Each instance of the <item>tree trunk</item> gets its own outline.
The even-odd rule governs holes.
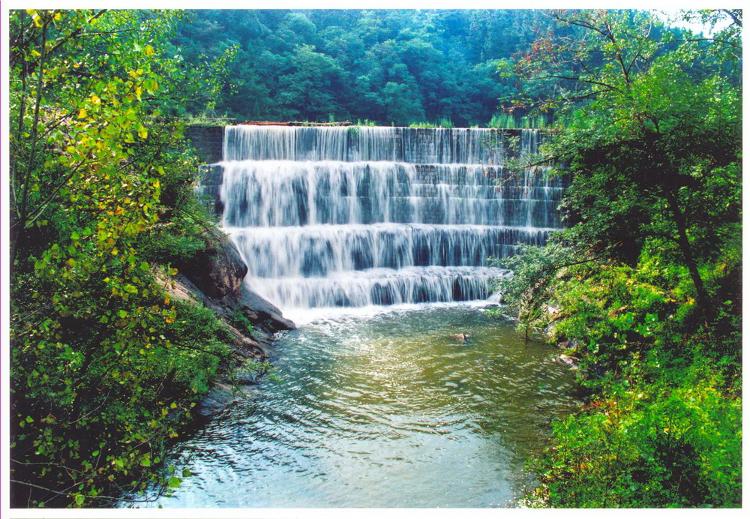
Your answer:
[[[703,311],[709,310],[709,298],[697,267],[687,235],[685,216],[678,203],[675,192],[671,190],[667,190],[666,195],[678,232],[678,243],[684,259],[685,263],[688,268],[696,290],[697,300],[699,308]]]

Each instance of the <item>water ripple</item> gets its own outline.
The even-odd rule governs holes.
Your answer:
[[[290,333],[278,342],[274,357],[280,381],[267,380],[229,415],[217,418],[174,448],[170,461],[195,473],[172,496],[158,499],[162,506],[300,507],[337,506],[507,506],[530,481],[524,462],[542,447],[549,420],[573,408],[573,374],[554,360],[555,351],[538,343],[523,344],[510,323],[489,319],[479,309],[464,307],[438,307],[425,309],[316,321]],[[468,333],[468,341],[456,340],[454,333]]]

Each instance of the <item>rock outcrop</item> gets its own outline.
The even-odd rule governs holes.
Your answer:
[[[235,377],[229,376],[234,369],[249,360],[262,361],[267,359],[276,333],[296,328],[295,324],[284,317],[279,309],[246,286],[243,281],[248,269],[235,245],[218,228],[208,232],[208,247],[188,262],[178,265],[179,274],[165,283],[166,288],[174,299],[187,300],[202,303],[224,321],[233,346],[233,359],[199,406],[198,413],[203,416],[211,416],[221,412],[237,398],[237,393],[233,390],[234,384],[250,384],[257,381],[257,376]],[[252,331],[243,329],[248,322],[252,325]]]
[[[279,309],[243,284],[240,289],[240,295],[239,302],[244,313],[250,320],[257,323],[263,328],[273,333],[285,330],[295,329],[295,324],[291,321],[283,317]]]
[[[239,251],[224,233],[217,229],[211,229],[207,234],[207,248],[200,252],[190,260],[177,266],[180,272],[207,296],[216,300],[230,299],[239,297],[241,285],[248,269],[241,257]]]

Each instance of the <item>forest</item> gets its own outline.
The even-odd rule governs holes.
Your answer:
[[[224,116],[241,120],[305,120],[323,122],[331,120],[396,125],[425,123],[461,126],[487,126],[494,116],[511,114],[520,117],[528,112],[527,102],[545,92],[545,86],[529,87],[511,73],[514,57],[528,50],[538,34],[555,34],[562,37],[575,31],[559,25],[539,11],[471,11],[357,11],[220,11],[205,11],[181,23],[172,42],[186,61],[212,79],[222,81],[220,98],[196,97],[180,111],[191,115]],[[505,99],[506,112],[498,112],[498,99]]]
[[[11,458],[9,464],[12,507],[110,507],[148,490],[167,496],[192,476],[166,459],[170,446],[190,432],[198,405],[220,375],[234,367],[232,329],[255,326],[242,315],[219,316],[206,305],[175,298],[168,287],[196,258],[220,247],[215,218],[195,196],[201,161],[185,135],[186,126],[244,121],[348,122],[356,126],[544,128],[547,136],[537,154],[507,164],[522,178],[524,166],[544,164],[569,184],[558,206],[564,224],[543,246],[523,245],[515,255],[487,260],[514,273],[495,282],[519,336],[532,336],[576,359],[577,410],[550,424],[545,448],[529,462],[536,482],[515,504],[530,507],[740,507],[742,488],[741,192],[742,188],[742,10],[683,11],[684,20],[712,29],[702,34],[673,26],[647,11],[428,11],[239,11],[11,10],[9,39],[10,171],[4,182],[10,193],[11,320],[10,324]]]

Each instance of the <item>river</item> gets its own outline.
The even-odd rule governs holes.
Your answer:
[[[555,361],[555,350],[538,342],[525,343],[509,321],[489,316],[477,305],[433,304],[318,318],[285,335],[277,342],[273,359],[275,374],[245,391],[240,402],[223,415],[213,419],[173,447],[170,462],[193,473],[170,497],[162,496],[153,504],[168,507],[483,507],[512,506],[533,480],[526,462],[544,446],[550,420],[572,410],[575,404],[573,373]],[[459,332],[469,335],[466,340],[454,336]]]

